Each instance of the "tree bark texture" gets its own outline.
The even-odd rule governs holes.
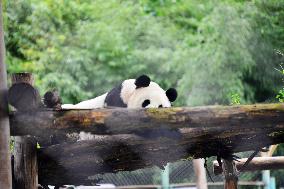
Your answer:
[[[12,187],[11,167],[10,150],[9,148],[10,136],[9,119],[8,114],[7,91],[7,76],[5,62],[5,49],[4,40],[3,21],[2,14],[3,16],[2,1],[3,0],[0,0],[0,188],[11,189]]]
[[[39,153],[39,181],[43,184],[88,184],[96,182],[88,176],[108,172],[129,171],[147,167],[156,166],[163,167],[166,163],[184,159],[206,157],[222,154],[229,154],[242,151],[255,150],[268,145],[284,142],[284,104],[260,104],[256,105],[230,106],[229,107],[217,106],[186,108],[139,109],[125,109],[121,108],[105,109],[59,111],[38,111],[22,113],[16,112],[10,116],[12,135],[24,135],[28,134],[36,136],[42,145],[52,135],[57,137],[59,144],[50,146],[46,145]],[[66,142],[69,136],[81,131],[90,132],[95,135],[92,140],[73,143]]]
[[[36,141],[31,137],[20,137],[16,136],[14,140],[14,145],[15,143],[13,155],[14,157],[14,180],[15,188],[18,189],[37,189],[38,181],[38,173],[36,149]]]
[[[223,173],[225,178],[224,185],[224,189],[237,189],[238,187],[238,176],[235,164],[233,160],[227,160],[223,159],[222,164]]]

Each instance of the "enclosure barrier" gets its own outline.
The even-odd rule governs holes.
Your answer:
[[[115,173],[119,171],[130,171],[142,168],[157,166],[162,168],[166,163],[184,159],[203,158],[217,155],[224,158],[223,169],[230,177],[226,177],[225,188],[237,188],[237,174],[233,162],[225,159],[230,155],[237,152],[256,150],[269,145],[284,142],[284,104],[258,104],[254,105],[226,106],[185,107],[150,109],[134,109],[116,108],[85,110],[53,110],[40,107],[34,110],[18,111],[10,114],[11,132],[12,136],[23,136],[27,135],[34,136],[36,141],[43,147],[37,150],[38,160],[38,171],[39,183],[56,185],[69,184],[82,184],[87,185],[96,183],[92,176],[101,173]],[[77,141],[81,131],[93,133],[88,140]]]
[[[31,74],[21,73],[12,76],[13,84],[8,93],[8,100],[18,111],[11,112],[9,116],[11,136],[15,136],[13,167],[14,185],[23,188],[37,188],[37,182],[46,185],[80,184],[89,185],[98,182],[93,176],[100,173],[115,173],[119,171],[130,171],[142,168],[157,166],[162,168],[169,162],[173,162],[184,159],[201,158],[216,156],[223,158],[223,170],[225,177],[225,188],[237,188],[238,173],[234,163],[230,158],[233,153],[252,150],[256,150],[269,145],[284,142],[284,104],[266,104],[231,106],[217,106],[138,109],[114,108],[86,110],[55,110],[46,108],[41,101],[38,91],[33,86],[33,78]],[[78,140],[82,131],[90,133],[87,140]],[[264,166],[259,166],[259,169],[271,168],[271,164]],[[36,141],[42,147],[36,150]],[[283,163],[278,165],[283,167]]]

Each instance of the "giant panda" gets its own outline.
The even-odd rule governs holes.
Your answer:
[[[87,100],[74,105],[72,104],[63,104],[61,109],[90,109],[110,107],[115,107],[138,108],[156,108],[171,107],[171,102],[175,101],[177,97],[177,92],[175,88],[171,88],[165,91],[155,82],[151,81],[149,77],[145,75],[142,75],[135,79],[129,79],[125,80],[119,85],[115,87],[110,91],[104,94],[93,99]]]

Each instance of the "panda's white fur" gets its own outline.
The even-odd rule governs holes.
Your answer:
[[[125,80],[122,84],[122,87],[120,96],[122,100],[125,104],[128,104],[128,101],[129,99],[132,95],[136,88],[135,81],[135,79],[127,79],[129,80]]]
[[[145,99],[149,99],[151,103],[144,108],[158,108],[159,106],[164,107],[171,107],[171,104],[167,96],[166,97],[166,93],[157,83],[153,82],[152,81],[148,87],[137,88],[139,89],[134,90],[131,96],[129,97],[127,105],[128,108],[137,108],[141,107],[142,104]]]
[[[137,79],[129,79],[122,82],[120,86],[115,88],[111,95],[119,96],[121,103],[126,105],[118,107],[137,108],[141,108],[143,103],[146,99],[151,102],[144,108],[171,107],[170,101],[164,90],[156,83],[149,80],[148,86],[142,87],[138,87],[136,83]],[[75,105],[71,104],[63,104],[61,109],[89,109],[102,108],[110,106],[114,106],[108,104],[107,97],[110,92],[89,100],[83,101]]]
[[[71,104],[65,104],[61,105],[61,108],[64,109],[91,109],[100,108],[104,107],[105,101],[105,99],[107,95],[107,93],[104,94],[95,98],[89,100],[83,101],[75,105]]]

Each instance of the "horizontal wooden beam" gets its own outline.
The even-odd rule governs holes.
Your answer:
[[[284,126],[284,104],[259,104],[257,105],[229,106],[214,106],[174,108],[144,109],[133,109],[119,108],[105,109],[83,110],[72,110],[50,111],[46,110],[25,112],[16,112],[10,115],[11,127],[11,134],[14,136],[30,135],[45,138],[52,134],[59,139],[64,139],[68,133],[84,131],[96,134],[127,134],[134,133],[140,135],[152,133],[152,135],[159,134],[164,130],[172,130],[185,129],[194,131],[201,130],[201,134],[205,132],[214,136],[216,132],[229,135],[234,133],[230,132],[231,129],[236,130],[236,129],[247,130],[252,133],[255,129],[276,129],[281,130]]]
[[[106,173],[115,173],[119,171],[130,171],[155,166],[162,167],[169,162],[174,162],[178,160],[213,156],[217,154],[228,154],[242,151],[255,150],[265,144],[278,143],[283,142],[284,138],[283,134],[271,137],[259,130],[248,133],[246,129],[242,132],[236,131],[237,135],[222,135],[222,133],[211,136],[204,133],[201,136],[202,130],[197,131],[183,130],[180,137],[172,138],[168,137],[152,138],[147,138],[131,134],[107,135],[103,136],[99,135],[95,135],[93,139],[88,141],[81,141],[74,143],[67,143],[55,145],[45,148],[39,150],[39,179],[40,183],[53,184],[83,184],[85,185],[97,182],[92,180],[90,176]],[[270,131],[273,133],[276,131]]]
[[[200,136],[192,136],[188,138],[189,133],[184,132],[181,138],[177,139],[164,137],[156,139],[149,139],[139,136],[131,134],[110,135],[100,136],[96,135],[93,140],[81,141],[74,143],[67,143],[55,145],[45,148],[39,150],[39,182],[46,184],[81,184],[88,185],[96,182],[90,176],[106,173],[115,173],[119,171],[131,171],[155,166],[162,167],[169,162],[174,162],[183,159],[191,159],[197,157],[206,157],[216,155],[217,152],[226,154],[254,149],[262,145],[261,140],[264,135],[260,135],[247,143],[238,143],[243,140],[247,140],[249,136],[245,135],[218,140],[218,135],[211,138],[206,138],[201,139]]]
[[[278,157],[255,157],[242,171],[242,172],[255,171],[265,170],[280,169],[284,169],[284,157],[282,156]],[[215,175],[221,174],[222,172],[222,170],[217,161],[214,161],[213,164],[213,171]],[[239,160],[241,162],[235,162],[238,170],[241,170],[243,166],[247,159],[248,158],[243,158]]]
[[[10,115],[12,135],[30,135],[37,136],[41,145],[49,139],[51,135],[56,138],[58,142],[66,141],[73,131],[77,133],[81,131],[90,132],[96,136],[91,140],[72,143],[63,143],[42,148],[39,153],[39,182],[45,184],[90,184],[96,182],[89,176],[102,173],[134,170],[147,167],[157,166],[161,167],[168,162],[173,162],[181,159],[207,157],[219,154],[225,155],[242,151],[256,150],[261,147],[284,142],[284,104],[260,104],[256,105],[195,107],[150,109],[126,109],[122,108],[104,109],[57,111],[41,111],[21,113],[17,112]]]

